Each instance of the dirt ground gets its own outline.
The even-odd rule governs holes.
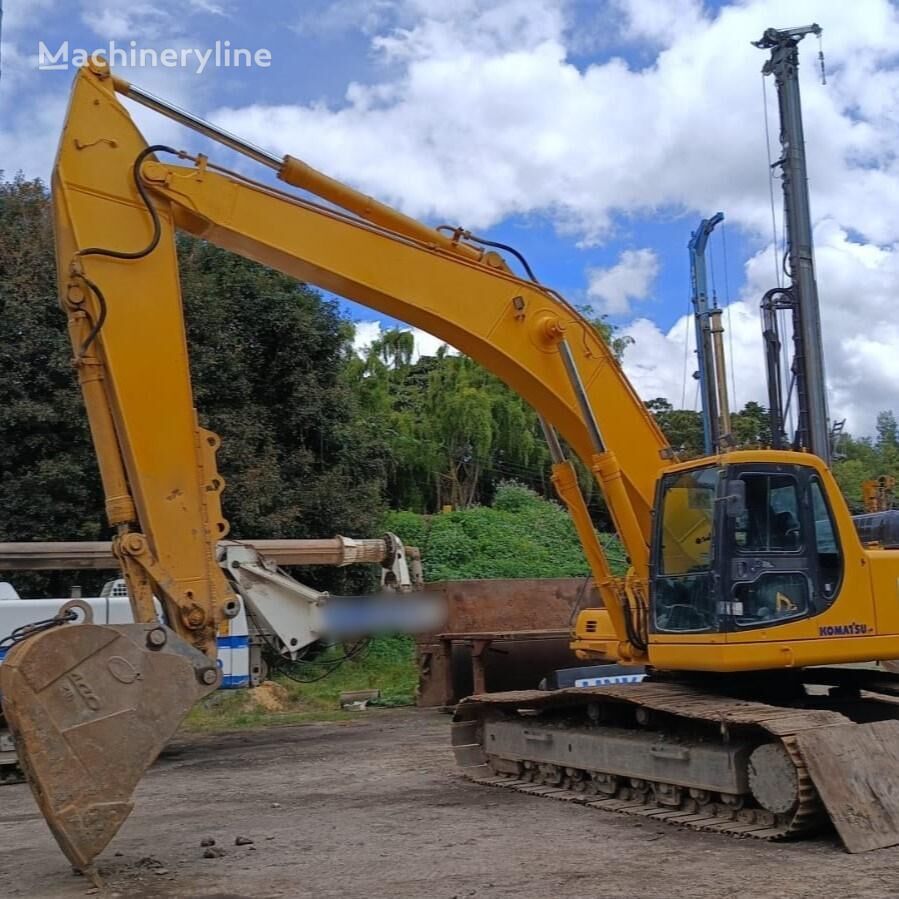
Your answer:
[[[553,801],[469,784],[455,772],[448,747],[448,718],[435,712],[363,711],[354,721],[180,738],[141,782],[135,812],[99,860],[107,886],[96,892],[84,878],[73,875],[38,814],[26,785],[0,787],[0,897],[204,897],[208,899],[268,899],[272,897],[368,897],[457,899],[500,897],[546,897],[550,899],[650,899],[731,897],[899,897],[899,848],[851,856],[830,839],[778,845],[693,832]],[[200,841],[212,837],[226,854],[204,859]],[[238,836],[254,842],[236,847]]]

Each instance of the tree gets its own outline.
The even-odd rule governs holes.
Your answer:
[[[608,315],[597,315],[593,307],[589,305],[580,305],[575,307],[588,322],[593,326],[612,353],[616,360],[620,362],[627,347],[633,345],[634,340],[631,336],[620,334],[616,325],[608,321]]]
[[[676,410],[666,398],[656,398],[646,402],[646,407],[653,415],[675,451],[684,459],[693,458],[704,454],[703,420],[700,412],[693,410]],[[736,449],[770,446],[770,425],[767,410],[757,402],[750,401],[739,411],[731,415],[732,435]]]
[[[369,536],[378,532],[385,505],[384,491],[388,449],[384,437],[363,412],[359,397],[344,375],[352,354],[353,327],[342,317],[336,302],[287,277],[190,237],[179,238],[182,285],[196,401],[203,423],[223,436],[218,465],[228,484],[222,503],[235,536],[297,538],[328,535]],[[341,585],[344,573],[332,570],[317,573],[331,588]]]
[[[422,548],[426,554],[426,576],[431,580],[470,578],[581,577],[589,575],[589,569],[570,514],[557,502],[543,497],[521,484],[511,481],[499,481],[491,504],[443,514],[425,516],[406,511],[388,513],[388,526],[405,540]],[[625,574],[627,561],[617,538],[604,534],[601,539],[616,574]]]
[[[58,303],[50,212],[46,188],[39,180],[29,181],[19,176],[10,181],[0,180],[0,411],[0,540],[97,540],[104,534],[103,503],[96,463],[90,449],[87,425],[71,363],[72,353],[66,332],[65,316]],[[80,576],[67,573],[17,576],[16,583],[23,589],[63,591]]]
[[[760,404],[754,401],[750,401],[745,404],[744,408],[731,416],[733,435],[737,448],[767,447],[771,445],[771,439],[770,420],[768,410]]]
[[[378,422],[390,447],[388,470],[388,493],[392,507],[434,512],[446,504],[461,508],[490,501],[497,482],[505,477],[522,478],[545,492],[547,485],[548,454],[539,433],[537,417],[526,403],[499,380],[469,358],[439,350],[436,355],[414,361],[393,332],[388,332],[348,369],[369,415]]]
[[[303,537],[329,535],[368,536],[381,530],[388,447],[376,424],[368,419],[345,373],[352,357],[352,328],[335,303],[281,275],[195,239],[181,237],[178,244],[195,401],[203,424],[224,438],[217,465],[228,484],[222,503],[236,537]],[[108,538],[101,487],[80,395],[72,369],[65,317],[58,305],[49,199],[43,183],[20,178],[0,182],[0,477],[0,540],[79,540]],[[16,585],[26,593],[59,593],[75,580],[94,591],[105,576],[63,572],[15,577]],[[302,574],[322,586],[342,589],[344,569]]]
[[[876,421],[876,435],[873,439],[866,437],[856,438],[846,433],[841,436],[838,448],[839,453],[833,464],[834,474],[853,511],[864,512],[862,484],[884,475],[899,479],[899,449],[895,413],[886,409],[878,413]]]
[[[425,401],[430,374],[445,356],[425,357],[413,361],[410,353],[388,351],[389,364],[385,361],[384,346],[395,347],[403,345],[388,332],[370,346],[363,356],[351,358],[344,370],[344,383],[355,395],[371,427],[375,428],[386,447],[386,493],[392,507],[422,510],[434,508],[434,472],[440,464],[438,439],[434,429],[423,422]]]
[[[892,454],[899,450],[899,427],[894,413],[889,410],[878,412],[876,419],[876,446],[882,454]]]
[[[653,415],[674,450],[684,458],[691,458],[702,454],[704,450],[703,426],[701,413],[691,410],[675,410],[670,402],[663,398],[656,398],[646,402],[646,407]]]
[[[410,365],[414,354],[414,335],[410,330],[392,329],[384,333],[382,337],[372,344],[372,351],[380,357],[388,368],[394,371]]]
[[[392,507],[434,512],[447,504],[463,509],[476,504],[490,504],[498,482],[512,477],[545,495],[554,493],[548,478],[550,459],[536,414],[523,400],[496,377],[467,357],[448,353],[443,345],[434,356],[414,360],[411,331],[387,331],[370,346],[364,357],[349,365],[348,374],[362,397],[363,407],[378,424],[390,447],[386,488]],[[581,309],[619,360],[630,339],[616,334],[614,327],[603,317],[595,317],[588,306]],[[601,521],[606,511],[592,474],[574,458],[581,487],[592,510]]]

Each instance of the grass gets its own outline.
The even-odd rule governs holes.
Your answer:
[[[283,711],[273,712],[263,709],[251,699],[247,690],[219,691],[194,707],[182,726],[186,731],[211,732],[266,726],[343,720],[353,718],[355,713],[339,709],[339,697],[342,692],[376,688],[381,691],[380,706],[400,706],[414,704],[417,681],[414,641],[409,636],[376,637],[359,657],[345,661],[332,674],[310,683],[299,683],[284,674],[274,673],[271,679],[286,689],[287,700]],[[295,677],[310,680],[326,673],[331,666],[319,662],[292,666],[290,672]],[[342,655],[342,649],[336,648],[323,655],[322,662]]]

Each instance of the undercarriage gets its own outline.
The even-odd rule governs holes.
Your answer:
[[[780,675],[780,699],[763,689],[767,703],[741,698],[749,679],[670,680],[657,676],[641,684],[477,695],[459,704],[452,727],[455,758],[467,777],[477,782],[698,829],[773,840],[809,835],[830,828],[832,820],[850,852],[899,843],[893,800],[884,788],[898,773],[890,748],[899,744],[899,678],[871,669],[809,669]]]

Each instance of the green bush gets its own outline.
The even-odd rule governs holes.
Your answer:
[[[417,546],[422,552],[426,579],[430,581],[458,579],[578,577],[587,575],[589,570],[573,524],[566,510],[556,502],[547,500],[517,482],[505,481],[498,486],[492,507],[478,507],[430,516],[407,512],[388,512],[386,526],[408,544]],[[614,537],[606,535],[601,538],[618,572],[625,568],[622,550]]]
[[[493,504],[493,508],[498,511],[509,512],[519,512],[538,507],[543,500],[536,492],[526,486],[514,481],[502,481],[497,488]]]

